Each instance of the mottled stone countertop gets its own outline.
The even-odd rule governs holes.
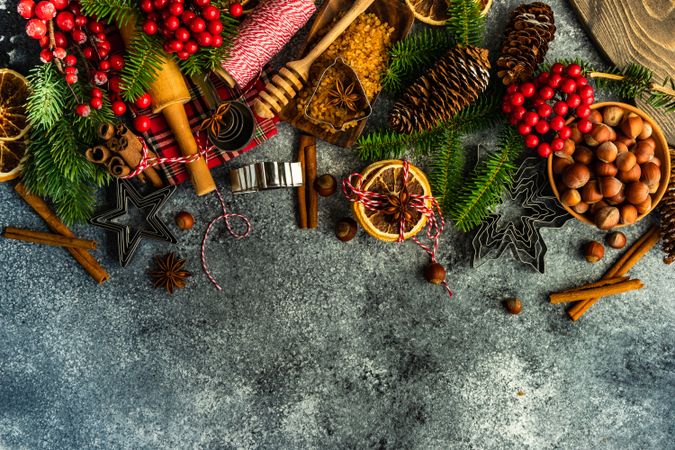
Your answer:
[[[125,270],[115,262],[112,236],[90,226],[75,227],[78,234],[105,244],[95,253],[112,274],[110,282],[98,287],[63,250],[0,240],[0,448],[216,448],[500,448],[656,449],[675,448],[674,267],[664,266],[660,252],[652,251],[631,273],[645,282],[645,290],[601,301],[576,324],[567,319],[562,308],[547,303],[546,293],[599,278],[618,253],[593,266],[582,261],[578,248],[584,240],[603,238],[600,232],[574,221],[543,232],[548,248],[545,276],[507,259],[471,269],[470,237],[449,229],[442,240],[438,258],[449,267],[448,280],[456,295],[449,301],[442,289],[425,283],[420,275],[427,258],[414,244],[382,244],[362,233],[347,245],[333,238],[333,221],[349,212],[347,203],[337,195],[321,202],[319,229],[302,232],[295,227],[293,193],[285,189],[227,199],[229,208],[253,218],[253,236],[234,242],[219,227],[210,241],[206,257],[225,290],[218,292],[210,285],[199,264],[199,246],[206,224],[217,212],[216,198],[197,198],[188,185],[182,185],[161,214],[169,223],[178,210],[190,210],[198,220],[194,230],[179,233],[178,245],[146,241]],[[26,71],[36,60],[36,45],[23,34],[23,25],[14,13],[16,0],[0,0],[0,65]],[[601,59],[567,2],[551,1],[559,31],[548,58],[579,56],[598,63]],[[194,274],[189,287],[170,297],[152,287],[146,275],[153,255],[173,250],[183,255]],[[0,185],[1,224],[44,230],[44,224],[6,184]],[[298,133],[282,124],[277,137],[232,163],[292,159]],[[361,166],[353,152],[319,143],[319,171],[342,176]],[[495,49],[514,1],[496,1],[488,19],[489,45]],[[522,297],[525,307],[519,316],[506,315],[499,301],[509,296]],[[494,137],[489,132],[469,139],[466,147],[494,145]],[[227,193],[226,169],[213,170],[218,185]],[[382,123],[388,102],[382,98],[373,124]],[[626,230],[631,241],[649,226],[647,222]]]

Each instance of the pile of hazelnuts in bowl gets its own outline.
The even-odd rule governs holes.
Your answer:
[[[592,224],[603,230],[632,224],[643,218],[658,204],[666,190],[670,174],[670,157],[664,135],[658,125],[641,110],[627,104],[612,102],[605,102],[592,105],[588,123],[571,123],[572,135],[565,142],[563,149],[550,155],[548,162],[549,181],[556,197],[568,212],[580,221]]]

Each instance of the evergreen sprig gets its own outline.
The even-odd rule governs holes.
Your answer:
[[[441,145],[437,147],[434,157],[430,165],[430,180],[433,194],[443,211],[447,211],[451,209],[456,195],[460,190],[465,163],[465,154],[461,139],[461,135],[458,131],[451,128],[446,128],[443,133],[444,141]]]
[[[456,42],[465,45],[481,46],[484,37],[485,23],[485,18],[481,13],[481,9],[478,1],[474,0],[450,0],[448,7],[448,20],[446,24],[446,29]]]
[[[65,102],[64,92],[67,92],[68,88],[63,76],[53,69],[52,65],[42,64],[32,69],[28,77],[32,92],[27,102],[26,108],[28,112],[28,119],[31,124],[46,129],[52,128],[59,119],[64,114]]]
[[[515,163],[523,148],[522,137],[511,127],[506,127],[501,135],[498,150],[490,154],[479,162],[468,182],[464,184],[450,210],[450,217],[453,221],[456,228],[464,232],[470,231],[481,223],[501,201],[504,190],[512,184],[512,176],[516,168]]]
[[[88,16],[94,16],[99,20],[104,21],[110,24],[115,24],[119,27],[123,27],[133,20],[137,20],[141,16],[141,12],[138,6],[138,2],[134,0],[80,0],[80,5],[83,13]]]
[[[675,95],[670,94],[664,92],[652,91],[651,95],[647,98],[646,102],[655,107],[664,109],[667,112],[675,112]],[[661,85],[675,92],[675,83],[672,78],[667,77]]]
[[[165,60],[166,56],[163,51],[159,39],[155,36],[150,36],[138,29],[131,40],[127,49],[127,56],[120,78],[121,96],[126,101],[132,102],[149,90],[151,83],[155,81]]]
[[[607,68],[604,72],[612,75],[618,75],[622,77],[622,80],[602,77],[594,77],[597,86],[600,88],[610,89],[619,96],[627,98],[637,98],[641,96],[644,91],[649,91],[653,75],[652,71],[647,68],[637,64],[633,63],[623,68],[611,67]]]

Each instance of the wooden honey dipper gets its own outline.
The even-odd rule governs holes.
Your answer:
[[[260,92],[253,105],[254,112],[260,117],[269,119],[280,112],[305,84],[309,76],[310,67],[314,62],[335,40],[352,22],[372,4],[375,0],[356,0],[353,5],[346,13],[333,27],[312,49],[304,58],[287,63],[265,86],[265,90]]]

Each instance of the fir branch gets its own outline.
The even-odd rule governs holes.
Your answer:
[[[39,65],[32,70],[28,77],[31,89],[31,94],[27,101],[28,120],[32,125],[46,130],[54,126],[58,119],[63,116],[65,108],[65,99],[63,94],[68,88],[62,75],[58,72],[53,63]]]
[[[455,45],[455,40],[446,30],[426,28],[395,43],[389,53],[390,63],[381,80],[384,91],[393,94],[398,93],[420,76],[440,57],[450,48]]]
[[[136,19],[141,16],[141,12],[138,6],[138,2],[134,0],[80,0],[81,10],[87,16],[95,16],[97,20],[104,21],[110,24],[122,27],[131,21]]]
[[[447,125],[455,129],[464,134],[472,133],[484,130],[495,126],[503,121],[503,115],[501,111],[501,101],[502,95],[501,90],[492,90],[480,97],[473,103],[461,110]]]
[[[657,108],[661,108],[668,112],[675,112],[675,94],[670,93],[657,90],[657,88],[653,88],[652,93],[646,100],[647,103]],[[668,77],[664,80],[663,86],[672,92],[675,91],[675,83],[672,78]]]
[[[456,130],[450,129],[444,129],[444,141],[442,145],[438,146],[433,159],[430,165],[431,171],[430,176],[430,180],[432,191],[442,210],[446,211],[450,210],[456,195],[459,191],[463,181],[462,177],[465,164],[465,155],[460,135]]]
[[[592,71],[589,76],[594,78],[597,86],[600,88],[610,89],[620,96],[627,98],[637,98],[644,92],[649,90],[652,78],[652,74],[651,70],[637,64],[630,64],[622,69],[611,67],[604,72]]]
[[[454,222],[456,228],[464,232],[468,232],[481,223],[491,212],[494,207],[501,202],[504,189],[510,186],[512,182],[512,175],[516,168],[514,162],[521,152],[523,147],[522,139],[512,127],[506,127],[500,139],[499,149],[479,162],[470,179],[462,188],[457,196],[457,200],[449,210],[449,214]]]
[[[481,46],[484,37],[485,23],[485,18],[482,14],[479,2],[475,0],[450,0],[448,8],[448,20],[446,24],[447,30],[457,43],[465,45]]]
[[[164,53],[158,38],[155,36],[150,36],[146,34],[139,29],[134,35],[127,50],[127,56],[125,65],[121,72],[121,96],[126,101],[132,102],[149,90],[150,85],[157,77],[166,57]]]

